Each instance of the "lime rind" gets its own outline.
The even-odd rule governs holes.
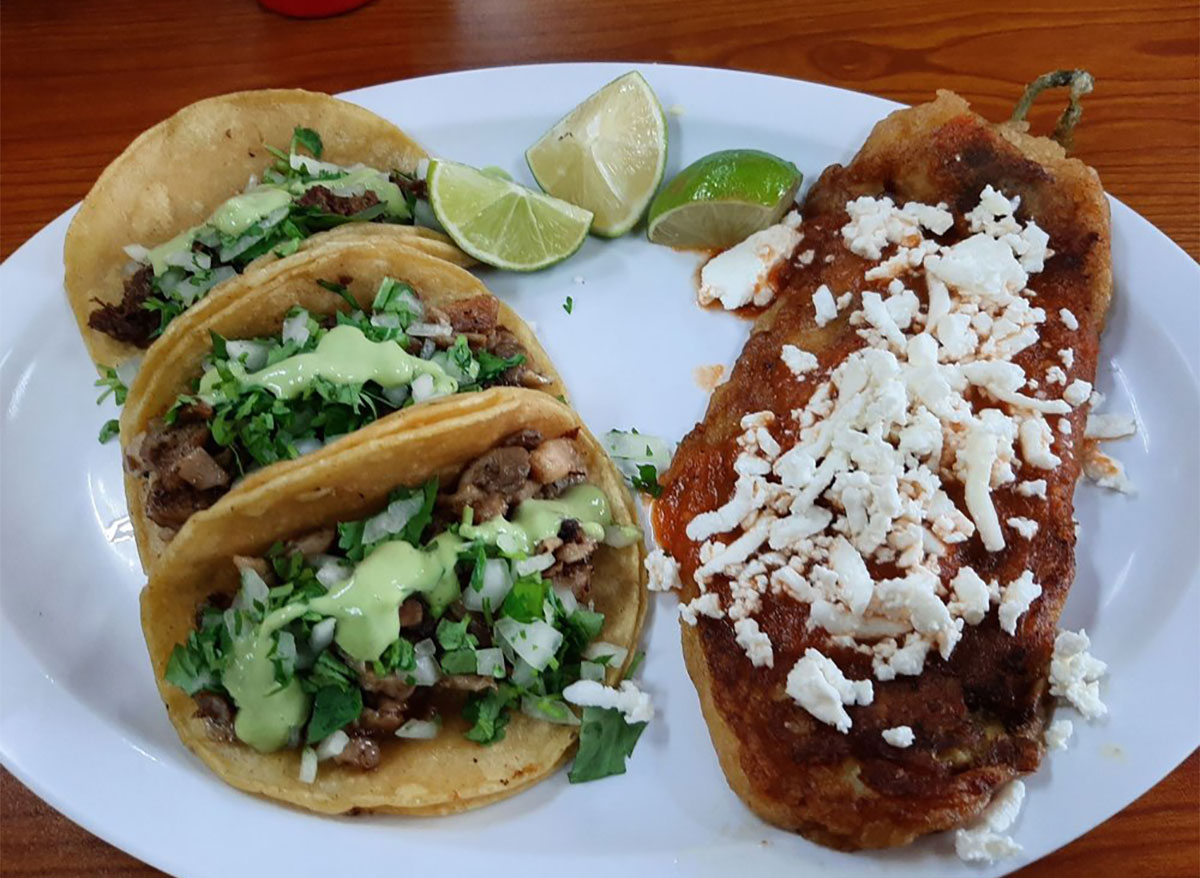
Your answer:
[[[534,178],[543,191],[591,210],[595,216],[591,232],[600,237],[617,237],[626,233],[643,217],[665,172],[668,149],[667,120],[657,96],[641,74],[634,70],[606,84],[563,117],[526,151],[526,161]]]
[[[459,247],[479,261],[503,269],[526,272],[539,270],[561,262],[575,253],[586,238],[592,219],[589,211],[491,174],[454,162],[435,160],[430,163],[427,180],[432,208],[439,222]]]
[[[652,242],[683,248],[711,248],[731,246],[756,231],[778,222],[790,207],[802,181],[802,173],[790,162],[759,150],[725,150],[705,156],[685,168],[663,187],[649,207],[647,234]]]

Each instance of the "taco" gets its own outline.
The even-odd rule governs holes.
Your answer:
[[[67,233],[64,251],[66,291],[90,355],[99,367],[116,367],[150,345],[174,318],[257,260],[288,256],[313,235],[351,223],[395,226],[390,234],[442,258],[468,265],[471,261],[438,232],[413,226],[417,198],[424,195],[424,185],[414,174],[425,152],[394,125],[362,108],[323,94],[297,90],[263,90],[233,93],[194,103],[140,135],[105,169],[84,200]]]
[[[644,555],[632,500],[610,461],[570,409],[544,394],[516,388],[499,388],[416,411],[413,422],[380,421],[321,461],[270,480],[247,480],[216,506],[194,516],[168,549],[141,596],[142,623],[158,686],[180,738],[222,779],[238,788],[322,813],[378,811],[437,815],[469,809],[509,796],[547,776],[581,743],[570,780],[581,781],[619,773],[652,711],[648,697],[620,677],[630,663],[646,604],[641,572]]]
[[[224,292],[179,317],[145,356],[123,411],[120,428],[126,473],[126,491],[141,558],[148,572],[175,531],[194,513],[213,504],[251,471],[262,476],[305,464],[295,459],[335,445],[355,443],[356,430],[384,417],[403,418],[415,408],[446,397],[499,384],[519,385],[561,395],[565,392],[551,362],[528,327],[469,272],[391,240],[372,238],[329,242],[231,281]]]

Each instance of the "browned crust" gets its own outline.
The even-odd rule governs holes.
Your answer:
[[[1049,500],[1034,502],[1005,490],[994,495],[1001,519],[1018,514],[1039,521],[1039,532],[1031,542],[1008,535],[1009,550],[991,556],[974,540],[943,563],[943,577],[949,579],[963,563],[1005,583],[1029,567],[1044,593],[1021,619],[1015,638],[999,631],[994,611],[980,626],[969,626],[949,663],[932,656],[922,676],[875,684],[874,704],[851,709],[855,727],[846,736],[810,717],[784,693],[787,673],[808,645],[825,651],[853,680],[872,676],[869,659],[831,646],[823,632],[806,631],[807,608],[786,598],[768,596],[757,618],[775,646],[775,668],[753,669],[727,623],[703,618],[695,629],[683,626],[684,655],[730,787],[763,819],[829,846],[848,849],[894,846],[965,821],[984,807],[998,786],[1037,767],[1043,752],[1041,737],[1048,708],[1046,676],[1057,620],[1074,574],[1073,491],[1080,461],[1056,447],[1064,466],[1047,477]],[[794,266],[776,303],[758,321],[729,381],[715,391],[704,421],[682,442],[654,512],[659,542],[680,561],[686,601],[697,594],[692,578],[699,548],[682,533],[688,520],[729,498],[741,415],[769,408],[784,422],[846,354],[863,344],[845,317],[816,328],[810,294],[822,282],[838,293],[863,291],[865,263],[841,244],[846,202],[860,195],[890,194],[897,201],[947,202],[959,214],[973,207],[985,183],[1022,197],[1021,218],[1034,218],[1049,234],[1056,254],[1031,282],[1049,316],[1039,344],[1016,358],[1032,375],[1057,362],[1056,349],[1072,346],[1077,356],[1068,378],[1094,378],[1099,335],[1111,295],[1108,207],[1094,170],[1065,156],[1057,145],[1008,126],[992,126],[970,111],[963,99],[943,91],[934,102],[892,114],[877,126],[849,167],[827,168],[807,198],[801,250],[816,251],[810,266]],[[779,350],[787,342],[815,352],[821,365],[815,379],[797,383],[779,360]],[[914,726],[918,743],[903,751],[884,744],[879,732],[900,723]],[[1068,334],[1056,317],[1060,307],[1072,308],[1081,330]],[[1074,436],[1082,436],[1085,410],[1071,414]],[[775,432],[785,449],[795,440],[786,427]]]

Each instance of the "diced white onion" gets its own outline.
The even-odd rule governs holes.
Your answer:
[[[370,324],[377,327],[393,329],[399,329],[401,325],[399,314],[385,312],[372,314],[370,318]]]
[[[640,527],[626,525],[605,525],[603,544],[615,548],[623,548],[635,544],[641,537]]]
[[[245,567],[240,571],[241,590],[234,603],[237,609],[251,609],[255,603],[267,604],[269,589],[262,577],[250,567]]]
[[[406,385],[399,385],[399,386],[383,388],[383,396],[393,407],[400,408],[407,400],[411,389]]]
[[[303,345],[310,339],[310,333],[308,325],[309,313],[302,309],[297,313],[284,319],[282,326],[282,337],[285,342],[294,341],[299,345]]]
[[[517,576],[527,576],[534,573],[543,571],[551,567],[555,562],[554,554],[550,552],[546,552],[513,562],[513,569]]]
[[[552,587],[556,596],[561,604],[565,612],[568,616],[578,608],[578,601],[572,589],[568,586],[554,584]]]
[[[409,497],[396,500],[390,503],[384,511],[367,520],[363,532],[363,544],[371,544],[384,537],[400,533],[422,506],[424,498],[420,495],[414,495]]]
[[[316,158],[292,152],[289,157],[289,164],[292,169],[303,171],[314,176],[322,174],[344,174],[346,169],[336,164],[321,161]]]
[[[598,681],[603,683],[605,679],[606,669],[604,665],[589,661],[583,661],[580,665],[580,675],[581,679]]]
[[[424,656],[433,656],[436,652],[436,644],[431,638],[426,638],[414,645],[414,654],[419,657]]]
[[[407,328],[407,334],[414,337],[431,338],[449,338],[453,333],[452,327],[447,324],[423,322],[414,322]]]
[[[336,618],[327,618],[313,626],[310,637],[310,646],[313,656],[317,655],[332,644],[334,637],[336,625]]]
[[[148,261],[149,249],[144,246],[137,244],[129,244],[122,249],[130,259],[136,262],[142,263]]]
[[[562,714],[550,713],[542,710],[538,703],[539,699],[535,696],[523,695],[521,704],[522,712],[529,716],[540,720],[557,724],[575,726],[580,724],[580,720],[569,707],[567,707],[565,702],[560,702],[562,709]]]
[[[116,374],[120,381],[128,388],[132,387],[135,379],[140,369],[143,359],[143,355],[139,353],[115,367]]]
[[[427,177],[430,160],[429,158],[420,158],[417,163],[415,170],[415,178],[419,180],[425,180]]]
[[[496,610],[500,607],[513,585],[513,580],[507,563],[502,559],[488,559],[484,565],[481,589],[477,591],[469,584],[463,591],[461,600],[468,610],[483,611],[485,601],[492,610]]]
[[[614,644],[601,641],[597,641],[588,645],[583,652],[583,657],[592,660],[601,659],[607,656],[611,657],[608,662],[608,667],[620,667],[624,662],[628,653],[627,649]]]
[[[638,466],[646,464],[654,465],[660,473],[669,466],[673,451],[671,444],[661,437],[641,433],[613,430],[603,435],[603,444],[622,473],[629,479],[638,475]]]
[[[236,361],[241,360],[248,371],[253,372],[263,368],[266,364],[268,353],[268,347],[266,343],[254,340],[227,340],[226,349],[230,359]]]
[[[535,670],[523,659],[518,656],[513,664],[513,670],[510,676],[511,682],[518,686],[527,686],[533,683],[535,676]]]
[[[437,662],[432,655],[417,655],[415,662],[415,667],[413,672],[414,684],[418,686],[431,686],[438,682],[442,675]]]
[[[441,723],[431,720],[409,719],[395,731],[395,736],[399,738],[425,740],[437,738]]]
[[[503,676],[504,670],[504,661],[502,650],[497,647],[476,650],[477,667],[476,673],[481,676],[492,678]]]
[[[323,447],[323,443],[318,439],[311,437],[296,440],[294,444],[297,452],[301,456],[315,452]]]
[[[310,747],[304,747],[301,753],[299,773],[299,779],[302,783],[311,784],[315,781],[317,775],[318,763],[318,757],[316,751]]]
[[[316,754],[319,760],[323,760],[335,757],[341,754],[349,742],[349,737],[344,731],[339,729],[331,733],[318,744],[316,750]]]
[[[349,578],[351,574],[351,566],[344,560],[325,555],[318,564],[317,570],[315,575],[319,583],[328,590]]]
[[[285,667],[295,668],[297,659],[297,650],[294,635],[288,631],[281,631],[276,635],[275,656]]]
[[[427,373],[418,376],[413,381],[411,387],[414,402],[419,403],[438,395],[435,390],[433,376]]]
[[[268,229],[282,222],[290,214],[290,207],[284,206],[274,210],[268,214],[259,221],[259,225],[264,229]]]
[[[563,634],[552,626],[541,620],[523,623],[508,617],[496,621],[495,630],[500,638],[509,644],[515,653],[526,661],[534,671],[542,671],[554,656],[563,640]]]
[[[432,339],[426,339],[423,344],[419,354],[419,358],[428,360],[432,357],[436,350],[436,346]]]

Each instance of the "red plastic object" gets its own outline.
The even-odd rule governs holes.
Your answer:
[[[328,17],[344,13],[364,5],[371,0],[259,0],[260,5],[274,12],[287,16],[297,18],[319,18]]]

